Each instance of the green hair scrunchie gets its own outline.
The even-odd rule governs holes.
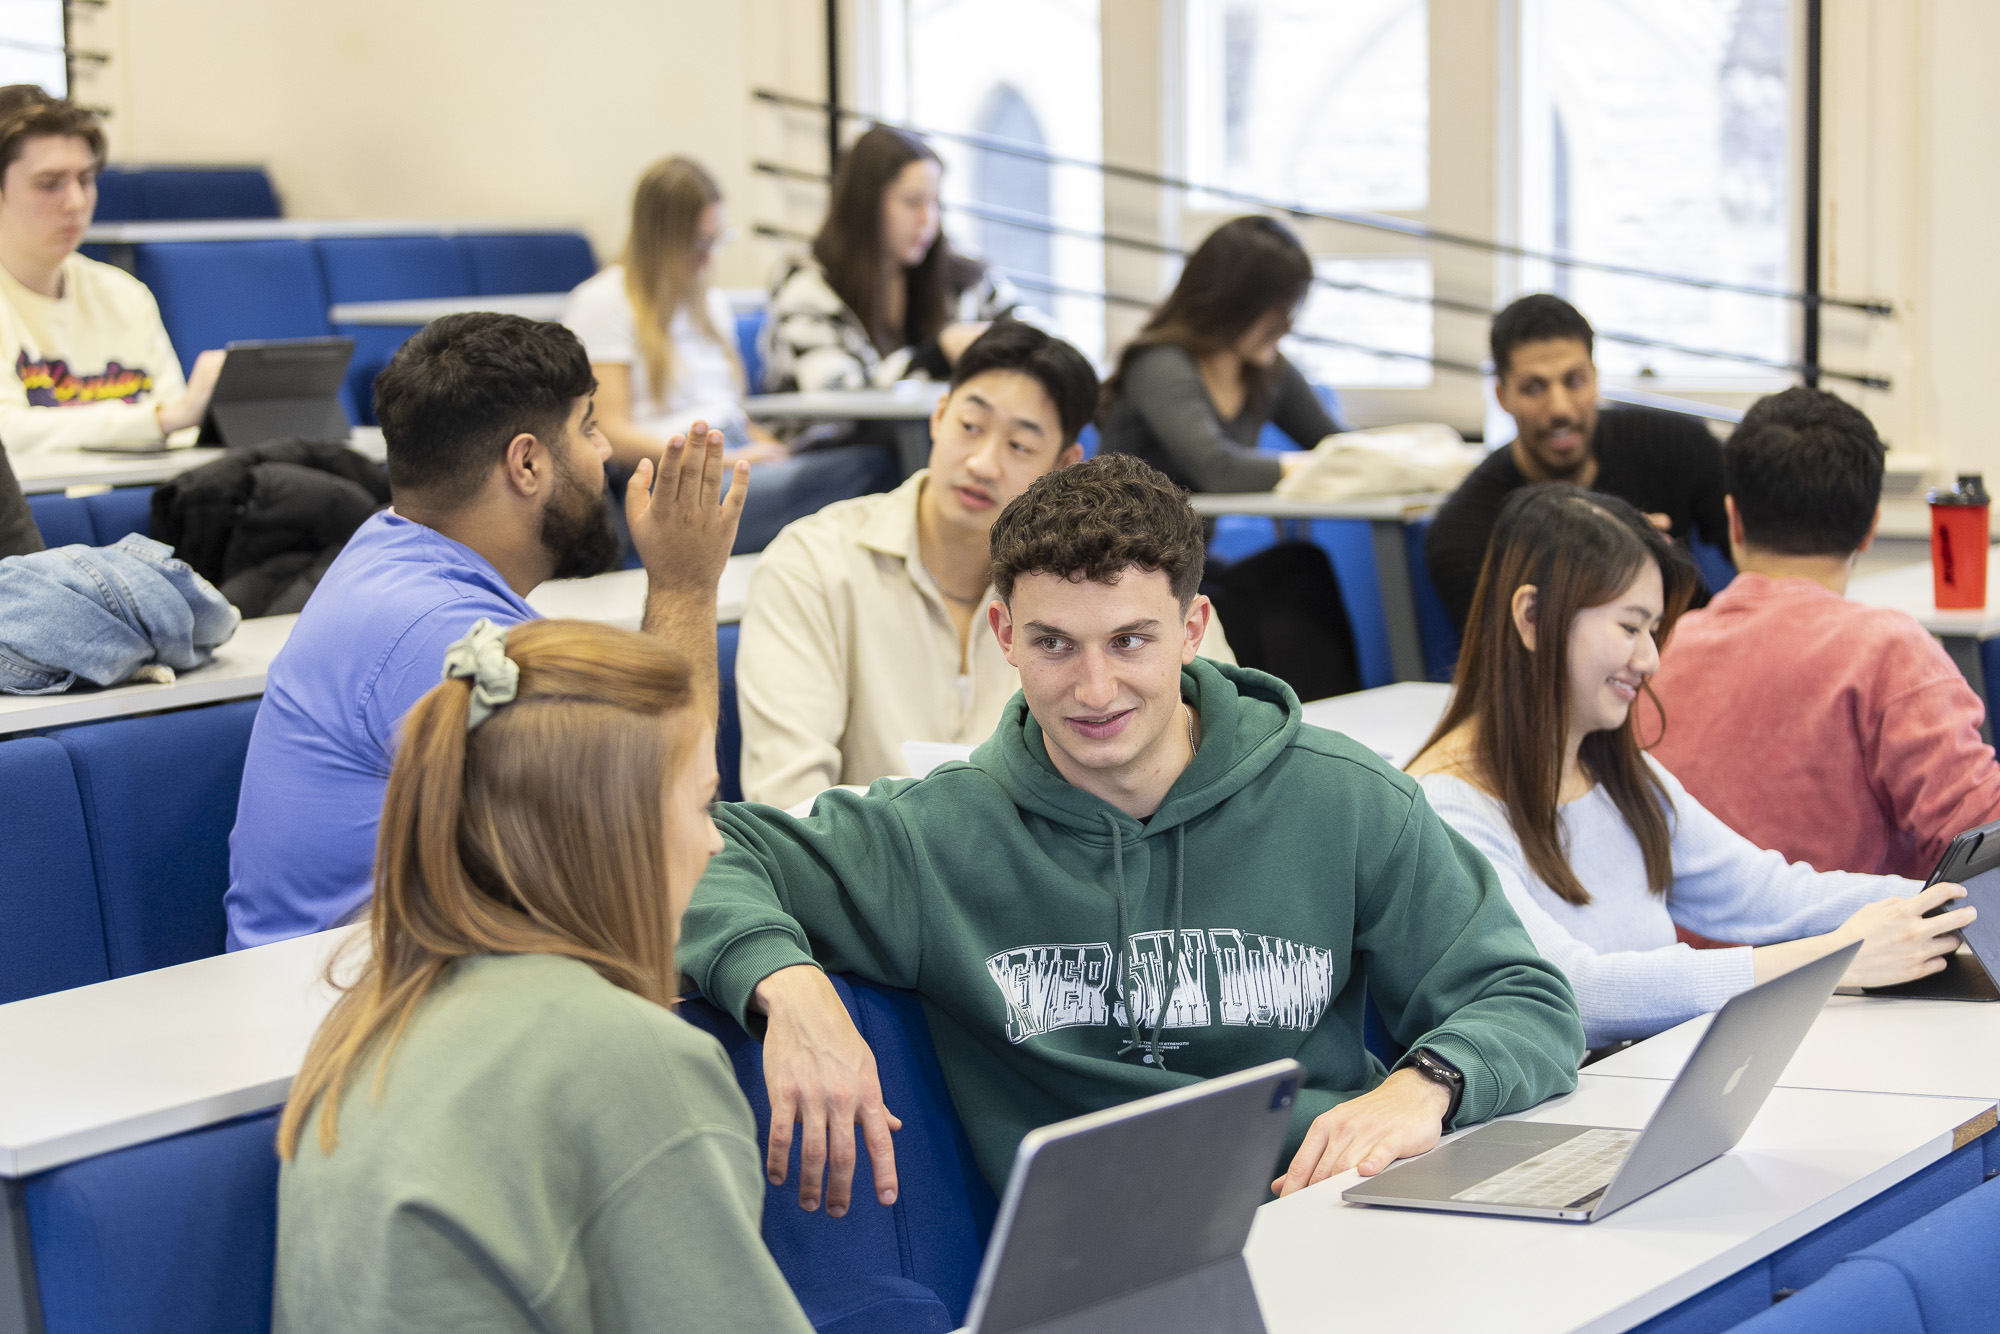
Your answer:
[[[465,635],[447,648],[441,679],[466,678],[473,682],[468,708],[467,732],[474,730],[501,706],[515,700],[518,689],[519,667],[504,651],[508,629],[482,616]]]

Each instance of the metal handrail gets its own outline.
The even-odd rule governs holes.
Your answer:
[[[1813,374],[1874,389],[1890,389],[1891,381],[1878,375],[1834,369],[1737,352],[1698,347],[1620,331],[1595,329],[1595,338],[1610,342],[1756,366],[1803,376]],[[1000,206],[947,200],[943,207],[969,216],[1052,235],[1071,237],[1168,257],[1185,257],[1183,248],[1156,241],[1058,224],[1040,215]],[[1315,285],[1418,304],[1490,321],[1496,312],[1485,306],[1444,296],[1416,294],[1314,275]],[[829,182],[828,174],[758,159],[751,168],[758,173],[821,184]],[[1016,286],[1028,286],[1017,278]]]
[[[897,127],[919,135],[1058,166],[1076,167],[1124,180],[1210,196],[1297,219],[1335,223],[1499,255],[1701,289],[1785,300],[1811,308],[1836,307],[1884,317],[1895,313],[1892,304],[1880,299],[1839,297],[1754,284],[1738,283],[1582,258],[1558,252],[1541,251],[1431,227],[1382,214],[1362,211],[1319,209],[1215,185],[1206,185],[1146,170],[1062,155],[994,136],[904,125]],[[888,123],[885,118],[760,87],[751,93],[755,100],[855,121]]]

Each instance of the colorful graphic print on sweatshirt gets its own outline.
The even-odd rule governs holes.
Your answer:
[[[136,402],[139,396],[153,388],[153,375],[143,367],[127,367],[116,361],[109,362],[103,370],[91,375],[73,371],[65,360],[58,358],[34,360],[23,350],[16,359],[16,370],[31,407],[71,407],[111,401]]]

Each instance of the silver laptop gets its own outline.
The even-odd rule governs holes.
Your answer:
[[[1515,1121],[1494,1122],[1344,1191],[1342,1199],[1356,1203],[1585,1222],[1602,1218],[1731,1150],[1740,1140],[1859,948],[1858,942],[1736,996],[1723,1006],[1643,1130]]]
[[[1282,1060],[1034,1130],[1021,1141],[970,1304],[967,1334],[1263,1334],[1265,1329],[1242,1254],[1256,1210],[1265,1200],[1299,1088],[1302,1066]]]

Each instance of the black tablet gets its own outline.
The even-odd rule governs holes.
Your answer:
[[[1927,884],[1958,883],[1966,887],[1967,895],[1932,912],[1933,916],[1968,905],[1978,908],[1978,919],[1963,931],[1963,947],[1947,958],[1945,970],[1897,986],[1857,989],[1860,995],[1977,1001],[2000,1001],[2000,987],[1995,980],[2000,971],[2000,820],[1959,834],[1950,844]]]

